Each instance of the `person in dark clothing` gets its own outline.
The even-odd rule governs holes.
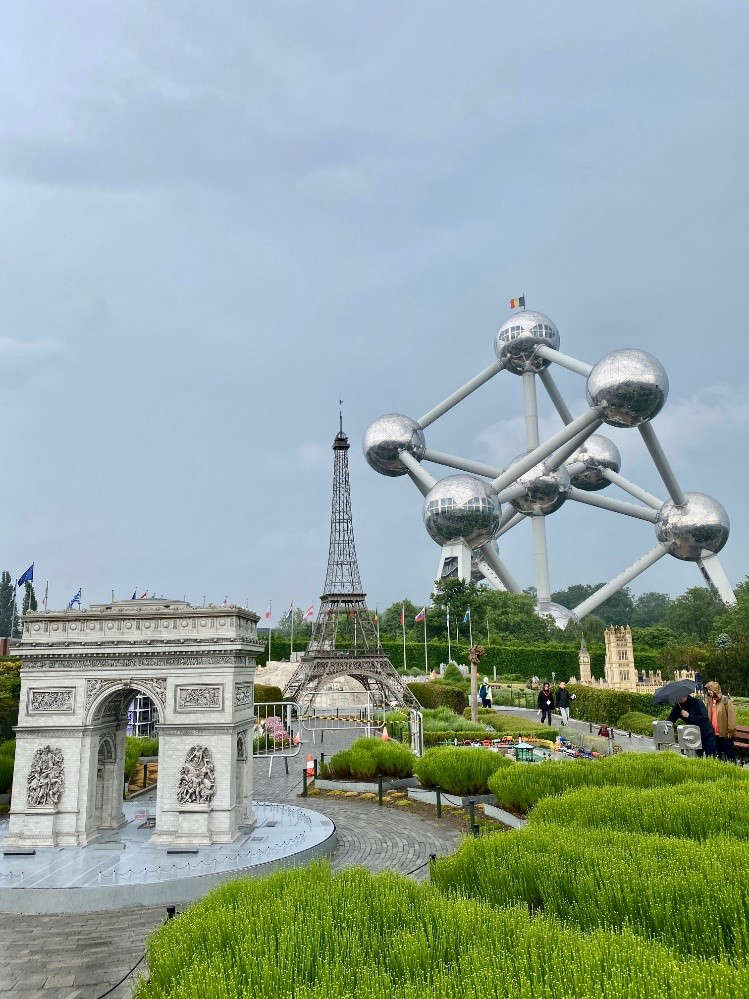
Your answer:
[[[538,708],[541,713],[541,724],[548,720],[549,727],[552,723],[551,717],[554,704],[554,696],[550,688],[549,682],[543,684],[542,690],[538,694],[537,704]]]
[[[570,693],[563,680],[559,685],[556,695],[556,705],[560,712],[563,725],[567,725],[569,720],[569,711],[572,699],[573,701],[576,695]]]
[[[681,719],[687,724],[698,726],[700,731],[702,744],[702,755],[711,756],[716,756],[718,747],[715,732],[708,716],[707,710],[704,704],[700,699],[688,695],[679,700],[674,706],[668,718],[669,721],[674,722]]]

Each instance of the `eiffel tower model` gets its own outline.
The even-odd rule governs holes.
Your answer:
[[[327,687],[330,681],[342,676],[350,677],[359,683],[371,694],[372,706],[379,708],[399,706],[418,707],[418,702],[379,645],[377,633],[367,607],[358,567],[352,519],[348,460],[349,440],[342,428],[342,414],[339,418],[339,431],[333,441],[334,465],[329,554],[324,590],[310,643],[307,650],[285,688],[284,697],[307,707],[314,702],[314,695]]]

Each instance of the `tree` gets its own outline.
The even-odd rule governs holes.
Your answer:
[[[725,633],[735,642],[742,643],[749,643],[749,576],[735,587],[737,602],[733,607],[721,606],[714,622],[714,629],[718,634]]]
[[[718,616],[723,608],[722,602],[706,587],[692,587],[671,603],[666,614],[665,625],[679,636],[692,636],[704,642],[708,639]]]
[[[632,627],[648,628],[659,625],[663,625],[667,611],[672,602],[671,597],[667,594],[654,591],[649,591],[636,598],[631,619]]]
[[[22,615],[25,615],[29,610],[33,612],[37,610],[37,601],[32,583],[27,581],[25,585],[24,597],[22,607]]]
[[[482,595],[475,583],[453,578],[443,578],[436,582],[435,589],[431,596],[434,607],[437,612],[437,617],[434,623],[440,625],[440,629],[444,631],[447,624],[447,611],[449,611],[451,630],[463,621],[467,610],[471,608],[472,626],[477,629],[486,620],[480,612],[482,606]]]
[[[406,628],[407,632],[413,623],[414,618],[420,609],[408,599],[405,598],[390,605],[380,616],[380,627],[381,637],[401,637],[401,609],[403,609]]]
[[[613,595],[596,609],[596,614],[607,625],[625,625],[631,622],[634,604],[629,587],[624,587]],[[559,603],[568,608],[572,609],[599,589],[603,584],[574,584],[564,590],[558,591],[551,594],[552,601]]]
[[[535,611],[535,600],[527,595],[481,588],[478,592],[478,612],[473,622],[474,634],[480,630],[482,635],[488,619],[491,634],[501,640],[513,640],[523,643],[548,641],[551,636],[560,634],[550,619],[539,617]]]
[[[11,637],[13,632],[13,628],[15,613],[15,586],[10,574],[7,570],[2,572],[0,579],[0,637]]]

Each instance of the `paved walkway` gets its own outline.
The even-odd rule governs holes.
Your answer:
[[[164,908],[141,908],[72,916],[24,916],[0,914],[0,999],[96,999],[114,985],[141,956],[146,936],[165,918]],[[303,805],[328,815],[336,824],[339,844],[331,862],[335,869],[359,864],[375,871],[388,869],[409,873],[427,861],[430,853],[442,855],[454,852],[461,835],[454,826],[405,811],[362,802],[307,798]],[[322,745],[303,745],[300,755],[291,761],[288,778],[282,760],[275,759],[272,779],[267,777],[268,762],[256,761],[254,798],[269,801],[298,800],[302,766],[308,751],[319,757],[321,749],[327,756],[350,743],[355,733],[327,732]],[[111,994],[111,999],[125,999],[130,995],[135,975]],[[423,868],[413,876],[424,877]]]
[[[614,739],[615,743],[621,746],[622,750],[634,752],[655,752],[655,746],[652,738],[643,736],[623,734],[618,729]],[[517,716],[530,720],[538,721],[537,711],[526,709],[501,706],[494,709],[500,712]],[[577,730],[586,734],[590,733],[590,723],[571,718],[569,725]],[[552,714],[553,727],[557,728],[561,727],[561,719],[560,715]],[[598,726],[593,725],[593,735],[597,734]]]

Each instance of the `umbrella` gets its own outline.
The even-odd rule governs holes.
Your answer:
[[[696,689],[696,685],[693,681],[687,680],[680,680],[667,683],[656,691],[653,696],[653,704],[669,704],[674,705],[682,698],[693,693]]]

